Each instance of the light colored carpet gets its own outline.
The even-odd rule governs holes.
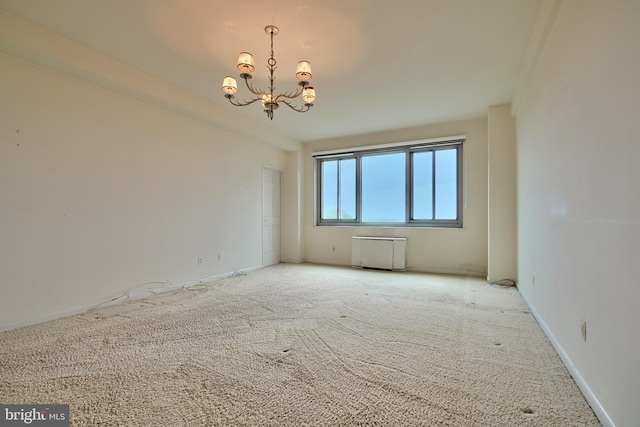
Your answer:
[[[0,403],[70,403],[71,425],[150,426],[590,426],[600,425],[556,353],[514,288],[492,287],[479,278],[384,272],[322,266],[282,264],[212,283],[210,287],[164,294],[0,334]]]

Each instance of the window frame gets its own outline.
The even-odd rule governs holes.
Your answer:
[[[450,139],[445,139],[414,141],[406,143],[364,147],[347,150],[335,150],[331,152],[314,153],[316,183],[314,187],[315,195],[315,225],[320,226],[410,227],[463,228],[463,171],[464,161],[463,152],[464,136]],[[362,159],[367,156],[400,153],[405,153],[405,222],[362,222]],[[414,185],[413,180],[414,164],[413,157],[414,153],[432,152],[432,211],[435,218],[436,206],[435,178],[436,172],[435,164],[437,151],[452,149],[456,149],[456,194],[456,219],[413,219],[413,212],[414,205],[413,196]],[[337,166],[336,195],[337,203],[338,219],[325,219],[321,218],[323,209],[322,190],[323,181],[322,166],[324,161],[355,159],[355,186],[356,219],[339,219],[340,205],[340,161]]]

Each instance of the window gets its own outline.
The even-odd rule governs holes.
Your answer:
[[[378,149],[372,148],[346,153],[316,154],[318,207],[317,220],[318,225],[417,226],[462,227],[461,207],[462,140],[449,141],[433,143],[415,142],[410,145],[393,145]]]

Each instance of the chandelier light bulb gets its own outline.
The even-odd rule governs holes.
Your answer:
[[[262,106],[264,107],[269,104],[271,104],[273,103],[272,96],[269,94],[265,94],[262,98]]]

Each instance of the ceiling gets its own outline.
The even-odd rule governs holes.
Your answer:
[[[182,90],[194,94],[251,122],[270,127],[278,133],[302,142],[411,127],[486,116],[488,106],[510,101],[542,0],[246,0],[239,2],[212,0],[0,0],[0,8],[162,80]],[[271,24],[278,26],[281,32],[274,39],[275,57],[277,61],[276,92],[296,90],[295,67],[298,60],[309,60],[313,67],[312,85],[317,89],[317,101],[309,113],[299,114],[282,106],[270,122],[257,103],[243,108],[230,105],[220,89],[222,79],[229,74],[237,78],[236,62],[239,51],[252,52],[256,63],[253,84],[263,88],[268,84],[266,63],[270,47],[264,27]],[[239,78],[239,99],[249,95]]]

